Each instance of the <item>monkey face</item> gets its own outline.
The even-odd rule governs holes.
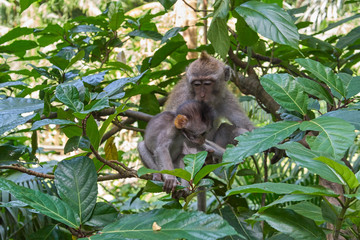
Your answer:
[[[195,101],[196,100],[201,102],[210,103],[213,101],[214,93],[213,95],[214,89],[214,80],[212,79],[208,79],[204,80],[195,80],[191,82],[191,86],[192,86],[195,97]]]
[[[206,132],[199,133],[191,131],[192,130],[187,129],[183,129],[183,134],[187,140],[196,145],[203,145],[205,142],[205,138]]]

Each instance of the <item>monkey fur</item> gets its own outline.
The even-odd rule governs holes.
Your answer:
[[[172,170],[176,168],[184,168],[183,158],[186,153],[183,148],[186,142],[186,145],[196,147],[204,145],[205,141],[205,135],[208,130],[212,128],[213,120],[213,111],[206,103],[193,100],[189,100],[179,106],[176,112],[168,111],[163,112],[153,117],[149,122],[146,128],[145,133],[144,140],[138,144],[138,149],[142,162],[146,167],[157,170]],[[179,183],[174,175],[162,174],[153,174],[153,180],[164,180],[163,190],[169,193],[174,193],[176,187]],[[184,181],[181,185],[185,185]]]

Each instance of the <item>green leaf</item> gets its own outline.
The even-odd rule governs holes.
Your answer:
[[[185,170],[191,174],[191,177],[189,177],[193,180],[196,174],[197,174],[204,164],[207,156],[207,152],[205,151],[203,151],[196,154],[189,154],[184,157],[183,160],[185,164]]]
[[[347,122],[341,119],[332,117],[320,117],[309,121],[301,122],[300,129],[303,131],[313,130],[314,131],[319,131],[320,133],[311,144],[309,143],[312,150],[329,154],[329,156],[333,157],[336,159],[341,159],[344,155],[348,148],[353,144],[355,136],[354,126]],[[341,128],[338,127],[341,126]]]
[[[319,175],[323,178],[331,182],[342,184],[342,180],[331,170],[323,163],[319,161],[315,161],[314,159],[322,155],[324,153],[320,152],[313,151],[304,147],[304,146],[297,142],[288,142],[277,146],[278,148],[286,150],[286,154],[298,165],[306,168],[313,173]]]
[[[278,43],[287,45],[292,47],[298,49],[299,34],[295,25],[290,15],[283,9],[276,4],[268,4],[260,2],[254,1],[250,1],[245,3],[244,3],[237,7],[235,9],[238,14],[244,18],[247,23],[254,31],[259,33],[263,36],[272,40]]]
[[[54,219],[70,227],[74,228],[78,228],[80,224],[79,220],[79,216],[71,209],[69,205],[62,201],[57,197],[42,193],[42,192],[19,186],[11,181],[7,180],[3,178],[0,178],[0,190],[9,192],[19,200],[29,205],[33,208],[41,213]]]
[[[70,30],[71,33],[75,33],[90,32],[100,32],[103,30],[99,28],[91,25],[78,25],[76,26]]]
[[[360,111],[353,110],[349,109],[339,109],[339,110],[328,112],[322,115],[322,117],[333,117],[342,119],[350,123],[354,126],[356,130],[360,130]]]
[[[261,83],[264,88],[275,100],[277,102],[283,107],[288,110],[292,111],[296,111],[305,116],[307,111],[308,101],[308,96],[304,92],[302,87],[291,75],[287,74],[268,74],[260,78]]]
[[[38,0],[20,0],[20,6],[21,8],[20,13],[21,13],[26,10],[29,6],[35,2],[40,1]]]
[[[169,39],[174,37],[178,35],[183,29],[183,27],[176,27],[172,28],[165,33],[162,39],[160,44],[162,44],[168,41]]]
[[[102,109],[110,107],[109,102],[109,98],[107,97],[105,97],[99,100],[95,101],[94,101],[89,105],[87,105],[84,110],[79,113],[87,114],[91,112],[102,110]]]
[[[208,38],[217,53],[224,59],[225,59],[229,50],[230,46],[230,39],[228,35],[228,31],[227,27],[226,20],[218,17],[213,19],[209,28],[208,34]]]
[[[51,225],[46,225],[46,226],[39,230],[34,233],[31,233],[31,234],[28,239],[31,240],[40,240],[38,239],[45,240],[72,240],[72,234],[68,230],[61,226],[60,227],[57,223],[56,225],[50,224]]]
[[[327,31],[339,26],[347,22],[360,17],[360,13],[357,13],[349,17],[342,19],[339,21],[330,23],[326,28],[316,33],[315,35],[326,32]],[[340,41],[339,42],[340,44]]]
[[[0,88],[2,88],[14,86],[27,86],[29,85],[21,81],[11,81],[9,82],[5,82],[0,84]]]
[[[342,184],[345,185],[347,185],[350,189],[354,189],[360,185],[355,175],[348,167],[337,162],[328,158],[322,156],[315,159],[316,160],[320,161],[326,164],[326,166],[336,174],[337,174],[340,179],[342,180]]]
[[[135,214],[131,214],[123,217],[119,220],[105,227],[101,232],[101,234],[90,237],[89,239],[94,240],[99,239],[103,240],[112,239],[126,239],[124,238],[135,239],[160,240],[165,239],[216,239],[236,234],[236,231],[225,221],[218,214],[207,214],[200,212],[186,212],[182,210],[172,209],[159,209],[143,213]],[[155,221],[161,228],[161,230],[155,231],[151,228]]]
[[[26,113],[39,110],[43,108],[44,104],[45,103],[41,100],[29,98],[16,98],[8,97],[10,98],[2,99],[0,101],[0,115],[7,114],[17,114]]]
[[[343,49],[349,46],[350,46],[355,43],[360,39],[360,26],[357,27],[351,30],[348,34],[344,36],[339,39],[336,45],[336,47]]]
[[[60,125],[75,125],[77,124],[73,122],[68,120],[58,119],[42,119],[44,120],[40,120],[33,123],[31,130],[37,130],[43,126],[51,124]]]
[[[59,163],[55,172],[55,184],[57,188],[57,191],[61,199],[69,205],[80,217],[80,223],[82,224],[89,219],[95,206],[97,197],[97,174],[95,166],[93,162],[90,158],[84,156],[82,157],[76,157],[70,160],[64,160]]]
[[[182,40],[183,41],[173,40],[175,41],[171,40],[170,41],[166,43],[166,44],[156,51],[150,61],[150,67],[154,68],[155,67],[159,65],[162,62],[172,53],[178,49],[182,46],[186,44],[186,42]]]
[[[193,183],[196,185],[202,179],[211,172],[215,170],[220,167],[225,165],[229,163],[224,162],[224,163],[213,164],[207,165],[200,169],[193,179]]]
[[[30,28],[22,27],[18,27],[11,29],[11,30],[2,36],[0,38],[0,45],[6,42],[8,42],[19,37],[23,36],[28,35],[34,32],[34,29]]]
[[[94,209],[90,219],[85,223],[86,225],[96,227],[103,227],[114,222],[119,214],[117,210],[111,205],[107,203],[103,202],[97,202]]]
[[[91,114],[86,123],[86,135],[88,136],[91,143],[95,149],[96,150],[97,150],[100,144],[101,139],[100,136],[97,123],[92,115]]]
[[[179,177],[186,180],[186,181],[190,181],[191,179],[191,174],[187,171],[183,169],[165,170],[157,171],[159,170],[148,169],[144,167],[143,167],[139,169],[137,174],[139,175],[137,176],[141,176],[145,174],[152,173],[160,173],[172,175],[178,177]]]
[[[340,95],[344,97],[346,96],[346,92],[344,88],[343,83],[340,78],[336,75],[334,73],[331,68],[327,67],[316,61],[309,59],[296,59],[295,61],[298,63],[308,71],[312,73],[316,78],[325,83],[333,90],[340,94]]]
[[[125,19],[124,12],[121,2],[111,2],[108,9],[109,24],[109,28],[114,31],[116,31],[120,26],[124,20]]]
[[[161,40],[164,37],[159,33],[154,31],[142,30],[135,30],[131,32],[128,35],[132,37],[140,37],[148,39],[151,39],[157,41]]]
[[[270,148],[276,145],[287,137],[291,135],[294,131],[298,129],[300,124],[297,122],[284,121],[271,124],[264,127],[255,129],[251,132],[243,134],[236,138],[238,141],[238,145],[232,148],[227,148],[224,154],[223,159],[224,162],[239,163],[246,157],[261,152]]]
[[[25,52],[26,51],[37,47],[38,45],[35,41],[27,40],[15,40],[17,41],[13,41],[11,44],[3,46],[0,46],[0,52],[14,53],[15,54],[19,53],[24,54]]]
[[[259,223],[253,224],[255,225],[249,225],[251,224],[245,222],[245,218],[246,220],[251,214],[250,210],[249,212],[241,211],[241,214],[237,214],[237,211],[236,211],[231,207],[229,205],[225,205],[224,207],[218,210],[219,215],[223,217],[237,232],[237,234],[233,236],[224,239],[235,239],[256,240],[262,240],[263,236],[261,228]]]
[[[163,6],[165,9],[165,10],[169,10],[176,2],[178,0],[159,0],[159,1]]]
[[[56,92],[55,96],[63,103],[75,112],[79,112],[83,110],[84,106],[84,105],[79,99],[79,93],[76,87],[72,85],[58,85],[56,88]]]
[[[228,196],[236,194],[245,193],[265,193],[288,194],[300,194],[318,196],[324,196],[335,197],[339,196],[332,191],[328,189],[321,187],[315,187],[303,186],[294,184],[280,183],[267,182],[265,183],[261,183],[248,185],[237,187],[226,192]]]
[[[82,81],[93,86],[98,86],[104,79],[106,72],[107,71],[105,71],[95,74],[86,76],[82,78]]]
[[[79,148],[86,151],[90,149],[90,141],[88,137],[78,136],[73,136],[75,137],[70,138],[67,142],[64,148],[64,152],[65,154],[76,150]]]
[[[64,70],[68,67],[69,63],[69,61],[61,57],[57,56],[51,56],[53,57],[49,57],[48,60],[54,65],[62,70]]]
[[[356,95],[360,92],[360,76],[356,76],[354,77],[349,74],[345,73],[338,73],[337,76],[342,80],[345,90],[347,93],[346,98],[348,99]]]
[[[319,240],[326,239],[326,236],[322,229],[316,225],[314,221],[308,218],[302,216],[291,210],[287,209],[271,208],[260,214],[260,220],[264,220],[272,227],[280,232],[284,233],[293,238],[297,240],[308,240],[310,239],[315,240]]]
[[[25,123],[36,116],[36,114],[28,115],[30,116],[22,117],[21,115],[15,114],[0,114],[0,136],[4,134],[6,132],[13,129],[18,126]]]
[[[334,101],[329,92],[324,89],[320,84],[315,81],[305,78],[299,77],[295,79],[304,89],[306,92],[323,100],[333,105],[334,103]]]
[[[312,219],[317,222],[324,222],[324,220],[322,216],[321,208],[318,206],[310,202],[305,202],[306,201],[293,205],[288,206],[285,208],[290,209],[303,216]]]
[[[299,195],[295,194],[293,195],[285,195],[278,199],[265,206],[260,208],[259,211],[260,212],[262,212],[269,208],[278,204],[282,204],[291,202],[302,201],[313,199],[316,196],[306,195]]]
[[[236,27],[236,31],[242,34],[237,34],[237,38],[242,45],[247,46],[252,46],[257,43],[257,42],[259,38],[257,33],[252,30],[247,24],[243,18],[237,14],[234,16],[237,18]]]

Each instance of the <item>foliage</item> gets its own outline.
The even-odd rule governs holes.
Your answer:
[[[358,26],[343,35],[333,35],[323,41],[315,36],[358,17],[355,15],[333,24],[312,35],[298,34],[310,23],[297,21],[295,15],[304,13],[305,8],[286,10],[276,1],[227,1],[216,1],[208,17],[212,20],[207,32],[211,44],[189,50],[181,34],[186,28],[174,28],[159,30],[157,19],[164,16],[165,10],[155,13],[148,11],[137,17],[128,15],[120,2],[111,2],[101,14],[96,16],[80,16],[61,23],[51,23],[35,28],[17,26],[0,37],[0,56],[3,61],[0,66],[0,122],[1,146],[0,167],[2,174],[0,181],[2,208],[0,218],[6,225],[0,228],[0,238],[33,238],[26,234],[14,233],[20,228],[10,226],[9,214],[28,217],[34,215],[40,218],[49,217],[32,228],[34,238],[52,238],[70,239],[73,237],[95,239],[136,238],[162,239],[175,238],[202,239],[212,238],[259,239],[285,238],[304,239],[323,239],[330,233],[336,240],[341,235],[348,239],[359,238],[359,167],[357,135],[360,125],[358,97],[360,81],[356,67],[360,62]],[[206,152],[185,156],[185,169],[165,170],[160,172],[174,175],[189,182],[190,196],[179,201],[171,201],[165,196],[135,210],[133,206],[144,203],[144,194],[162,192],[162,182],[148,181],[128,202],[129,206],[115,201],[116,208],[99,197],[97,181],[132,178],[152,179],[150,174],[158,171],[142,168],[138,172],[129,166],[129,153],[117,149],[112,136],[122,128],[141,132],[152,115],[160,112],[161,97],[166,95],[190,61],[186,57],[189,51],[215,53],[226,60],[237,74],[233,81],[243,93],[252,95],[266,111],[272,114],[274,122],[237,137],[238,144],[227,148],[222,163],[205,166]],[[50,167],[40,159],[48,154],[38,144],[43,140],[38,135],[53,126],[65,137],[64,152],[68,157]],[[194,198],[204,186],[209,192],[208,214],[189,211]],[[57,187],[51,191],[21,186],[27,175],[48,179]],[[154,44],[154,52],[146,57],[139,56],[143,39]],[[320,186],[319,178],[341,186],[342,193],[326,185]],[[176,0],[159,1],[166,11],[170,11]],[[272,152],[284,150],[286,155],[276,164]],[[25,9],[38,1],[20,1],[21,12]],[[123,59],[124,52],[128,52],[128,59]],[[27,173],[20,177],[17,172]]]

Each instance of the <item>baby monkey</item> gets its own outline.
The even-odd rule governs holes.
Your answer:
[[[184,144],[197,148],[207,150],[211,152],[214,150],[209,150],[204,147],[206,133],[212,128],[214,118],[213,111],[206,103],[191,100],[184,103],[178,107],[176,112],[166,111],[154,116],[149,122],[146,128],[144,140],[138,144],[138,149],[140,157],[144,165],[148,168],[158,170],[172,170],[176,168],[184,168],[183,158],[186,153],[184,150]],[[152,178],[157,181],[164,180],[163,190],[168,193],[174,193],[176,187],[179,183],[174,175],[154,173]],[[181,185],[186,186],[184,182]]]

